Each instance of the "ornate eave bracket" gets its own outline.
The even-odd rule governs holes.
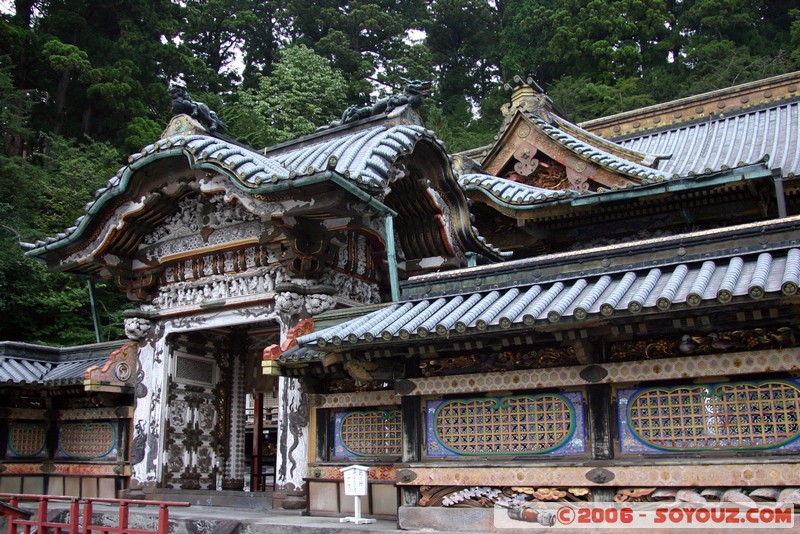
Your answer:
[[[263,350],[262,371],[264,375],[273,376],[277,376],[281,374],[280,365],[278,361],[281,355],[289,350],[298,346],[297,339],[305,335],[311,334],[314,330],[314,320],[312,317],[302,320],[288,331],[286,337],[282,343],[270,345]]]
[[[102,392],[121,393],[132,391],[139,370],[138,353],[138,343],[127,343],[110,354],[109,358],[102,367],[96,366],[91,367],[86,370],[84,381],[84,387],[87,392]]]

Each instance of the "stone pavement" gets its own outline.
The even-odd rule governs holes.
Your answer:
[[[266,534],[327,534],[340,533],[347,534],[363,532],[376,533],[391,533],[410,532],[398,530],[396,520],[378,520],[373,524],[358,525],[340,522],[338,517],[304,516],[299,511],[277,510],[247,510],[193,505],[187,508],[171,508],[170,517],[171,526],[175,522],[177,528],[174,534]],[[203,526],[211,527],[212,522],[217,524],[208,531]]]

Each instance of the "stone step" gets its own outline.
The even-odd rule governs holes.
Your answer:
[[[272,510],[273,491],[254,492],[231,490],[192,490],[170,489],[156,489],[151,493],[146,493],[143,497],[147,500],[188,502],[194,506],[206,506],[260,510]]]

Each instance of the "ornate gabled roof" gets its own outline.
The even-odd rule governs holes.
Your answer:
[[[95,193],[95,199],[86,205],[86,211],[73,226],[55,236],[28,246],[28,255],[55,261],[59,249],[94,238],[97,251],[106,249],[112,243],[102,241],[104,235],[119,242],[122,224],[130,218],[140,232],[163,220],[170,208],[163,203],[183,191],[178,183],[168,191],[138,192],[140,179],[132,179],[137,172],[152,164],[187,165],[193,171],[205,170],[208,191],[223,189],[248,202],[284,191],[312,187],[317,198],[302,202],[287,201],[286,208],[280,204],[265,206],[271,218],[285,215],[279,208],[295,210],[290,215],[303,215],[298,210],[314,211],[315,216],[329,216],[328,210],[342,210],[346,207],[328,192],[354,196],[361,202],[373,205],[387,213],[394,213],[393,208],[380,204],[389,192],[397,188],[389,182],[403,177],[403,173],[393,170],[399,158],[415,154],[418,143],[423,143],[426,161],[435,162],[446,168],[442,172],[434,171],[438,184],[429,187],[441,188],[453,206],[440,208],[452,215],[453,230],[467,248],[490,258],[499,259],[503,253],[483,241],[465,221],[466,203],[459,190],[443,145],[433,132],[415,124],[379,124],[348,131],[317,134],[259,152],[227,139],[206,134],[199,125],[186,116],[178,116],[172,120],[163,138],[130,157],[128,164]],[[69,262],[61,262],[58,268],[90,273],[99,268],[94,259],[94,250],[82,255],[71,253]],[[103,218],[114,210],[121,223],[112,228],[97,229],[98,223],[108,226]],[[135,248],[142,235],[126,235],[124,255]],[[147,214],[144,206],[161,206]],[[89,235],[100,231],[101,242]],[[404,202],[390,197],[390,202]]]
[[[582,158],[617,173],[634,179],[639,183],[659,182],[668,179],[672,176],[659,169],[641,164],[633,160],[624,158],[613,152],[618,152],[608,141],[593,135],[564,119],[556,116],[551,116],[553,122],[548,122],[533,111],[523,112],[542,132],[569,151]],[[630,148],[630,155],[641,161],[656,162],[661,157],[648,154],[644,151]],[[583,139],[579,138],[576,131],[581,131]]]
[[[334,173],[363,188],[376,190],[385,187],[389,179],[390,170],[397,158],[412,151],[416,143],[422,139],[443,147],[432,131],[413,125],[401,125],[391,127],[379,126],[282,153],[274,157],[261,154],[234,142],[203,134],[171,135],[143,148],[141,152],[130,156],[128,165],[121,168],[104,186],[95,192],[95,199],[86,205],[84,214],[77,219],[75,225],[52,237],[39,242],[27,253],[34,256],[70,243],[84,230],[92,216],[99,212],[103,205],[125,192],[134,173],[145,165],[158,159],[173,156],[187,157],[191,168],[213,168],[229,175],[236,186],[251,193],[265,193],[283,189],[291,182],[296,182],[303,178],[326,172]]]
[[[620,146],[631,149],[671,154],[670,158],[662,162],[660,166],[664,173],[679,176],[707,173],[765,160],[770,169],[780,169],[783,176],[800,176],[800,102],[773,104],[765,108],[745,110],[732,115],[708,116],[700,122],[676,125],[670,128],[653,131],[619,140]]]
[[[622,188],[668,180],[670,176],[657,168],[657,162],[664,156],[645,153],[620,146],[587,131],[559,116],[549,98],[529,85],[523,84],[514,88],[511,103],[504,107],[506,117],[502,130],[496,137],[495,143],[487,150],[481,162],[490,175],[504,176],[508,173],[516,174],[530,184],[548,188],[557,168],[566,175],[566,186],[552,186],[583,192],[600,187]]]

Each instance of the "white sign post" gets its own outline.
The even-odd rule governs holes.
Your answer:
[[[339,470],[344,474],[344,483],[345,495],[350,496],[354,496],[355,500],[354,507],[355,517],[349,517],[341,518],[339,522],[351,522],[357,524],[367,524],[376,522],[376,519],[367,519],[361,517],[361,497],[368,494],[367,474],[371,468],[358,465],[352,465]]]

